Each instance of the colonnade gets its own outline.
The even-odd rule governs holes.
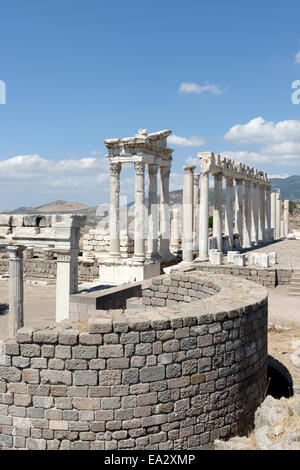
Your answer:
[[[265,173],[212,153],[202,152],[198,154],[201,168],[200,182],[199,229],[199,260],[207,260],[209,248],[209,231],[208,227],[209,213],[209,175],[212,174],[214,182],[213,191],[213,236],[218,250],[223,251],[223,240],[225,235],[228,249],[232,249],[236,246],[247,248],[255,244],[271,241],[274,237],[271,225],[271,184]],[[188,261],[192,259],[193,244],[189,242],[191,238],[191,226],[188,215],[183,215],[183,260]],[[188,193],[188,185],[192,180],[195,167],[184,167],[185,174],[184,189],[183,213],[188,214],[187,204],[193,205],[192,197]],[[225,212],[223,215],[223,183],[225,177]],[[238,240],[234,246],[234,239]]]

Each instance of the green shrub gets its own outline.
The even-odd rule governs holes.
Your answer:
[[[289,201],[289,212],[291,213],[295,210],[297,209],[297,203],[294,201]]]

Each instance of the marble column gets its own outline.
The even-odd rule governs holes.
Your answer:
[[[244,185],[244,200],[243,221],[243,242],[242,246],[243,248],[247,248],[251,247],[251,182],[245,180]]]
[[[259,188],[258,184],[254,183],[253,182],[252,189],[252,200],[251,204],[252,220],[252,225],[251,238],[254,242],[256,246],[257,245],[259,241],[258,225],[259,215]]]
[[[201,170],[200,177],[200,196],[199,219],[199,255],[198,259],[201,261],[206,261],[208,258],[208,238],[209,230],[208,232],[209,224],[209,173]]]
[[[225,233],[229,238],[229,242],[230,250],[234,249],[233,248],[233,178],[229,177],[226,177],[226,193],[225,202],[226,206],[225,207]]]
[[[276,216],[275,233],[275,237],[276,239],[280,239],[281,237],[281,207],[280,190],[276,190]]]
[[[286,237],[288,235],[289,231],[289,200],[284,200],[284,216],[283,214],[284,222],[284,237]]]
[[[56,321],[59,322],[66,319],[69,319],[70,303],[70,295],[78,292],[78,249],[61,249],[55,249],[55,253],[57,257],[56,289]]]
[[[159,253],[161,257],[169,257],[170,255],[169,245],[170,239],[170,220],[169,197],[169,187],[170,167],[160,167],[161,186],[160,197],[160,251]]]
[[[273,229],[273,238],[275,238],[276,220],[276,192],[272,192],[271,195],[271,229]]]
[[[184,175],[183,198],[183,204],[182,208],[183,212],[183,231],[182,254],[182,260],[189,263],[193,261],[193,196],[193,179],[195,166],[184,167]]]
[[[194,186],[193,187],[193,248],[194,250],[198,250],[199,246],[199,233],[198,229],[199,209],[199,184],[200,174],[194,174],[193,178],[193,182]]]
[[[265,189],[265,200],[266,220],[266,225],[267,241],[272,241],[271,221],[271,186],[266,186]]]
[[[133,257],[135,261],[143,262],[145,258],[145,210],[144,206],[145,198],[145,180],[144,182],[145,164],[142,162],[134,162],[135,176],[135,208],[134,231],[134,252]]]
[[[171,253],[176,254],[178,253],[179,249],[179,223],[178,212],[178,208],[173,208],[171,211],[172,215],[171,222],[171,228],[170,245],[170,249]]]
[[[261,184],[259,186],[259,239],[262,243],[266,241],[265,230],[265,223],[266,213],[265,206],[266,208],[265,199],[265,186]]]
[[[24,301],[23,284],[23,252],[26,247],[18,245],[16,246],[8,246],[9,258],[9,337],[15,337],[18,330],[24,326],[23,305]]]
[[[147,258],[156,258],[159,256],[158,251],[158,233],[159,215],[159,211],[157,191],[157,181],[158,165],[154,164],[149,164],[148,167],[149,184],[148,197],[148,239],[147,254]]]
[[[120,257],[120,218],[120,179],[121,163],[110,163],[110,248],[109,255],[113,257]]]
[[[216,237],[217,243],[217,249],[222,252],[222,173],[213,174],[214,178],[214,195],[213,218],[213,236]]]
[[[243,180],[239,179],[235,179],[236,183],[236,189],[235,210],[235,232],[239,234],[241,247],[242,246],[243,240]]]

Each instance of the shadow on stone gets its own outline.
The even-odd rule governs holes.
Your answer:
[[[293,380],[288,370],[281,362],[269,355],[268,358],[268,384],[266,396],[269,395],[273,396],[275,399],[279,399],[282,397],[288,398],[294,395],[293,386]]]
[[[9,309],[9,305],[6,303],[0,303],[0,315],[4,315],[8,314]]]

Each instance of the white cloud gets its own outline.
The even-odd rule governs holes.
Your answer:
[[[98,150],[94,150],[90,152],[92,155],[101,155],[102,153],[102,151]]]
[[[107,180],[108,176],[106,168],[107,163],[105,159],[93,158],[69,159],[65,159],[57,161],[48,160],[37,154],[31,155],[21,155],[10,158],[6,160],[0,161],[0,183],[7,184],[21,183],[35,187],[41,187],[44,189],[54,188],[60,186],[84,185],[94,180],[95,182],[100,172]]]
[[[289,175],[286,173],[284,174],[276,174],[268,175],[269,178],[273,179],[275,178],[280,179],[284,179],[288,178]]]
[[[298,51],[295,55],[295,59],[294,63],[300,63],[300,51]]]
[[[179,92],[182,93],[197,93],[197,94],[201,93],[208,92],[214,95],[218,95],[221,94],[226,91],[226,88],[222,89],[219,85],[211,84],[207,81],[205,81],[203,86],[196,84],[197,83],[184,82],[180,84]]]
[[[259,162],[264,163],[270,163],[278,165],[300,165],[300,121],[296,120],[286,120],[275,123],[271,121],[266,122],[262,117],[258,117],[245,124],[238,124],[234,126],[225,134],[224,139],[237,144],[260,144],[261,148],[257,151],[248,151],[224,152],[229,156],[234,159],[251,164]]]
[[[172,145],[175,145],[183,147],[196,147],[204,145],[206,141],[205,137],[199,136],[192,136],[189,138],[176,136],[174,134],[169,137],[168,138],[168,143]]]
[[[197,157],[193,157],[192,156],[188,157],[185,161],[185,165],[188,166],[196,166],[196,167],[200,165],[200,159]]]
[[[271,121],[267,122],[261,117],[257,117],[246,124],[238,124],[234,126],[225,134],[224,139],[237,143],[256,143],[267,144],[277,142],[288,141],[290,140],[300,142],[300,121],[294,120],[279,121],[277,124]]]

